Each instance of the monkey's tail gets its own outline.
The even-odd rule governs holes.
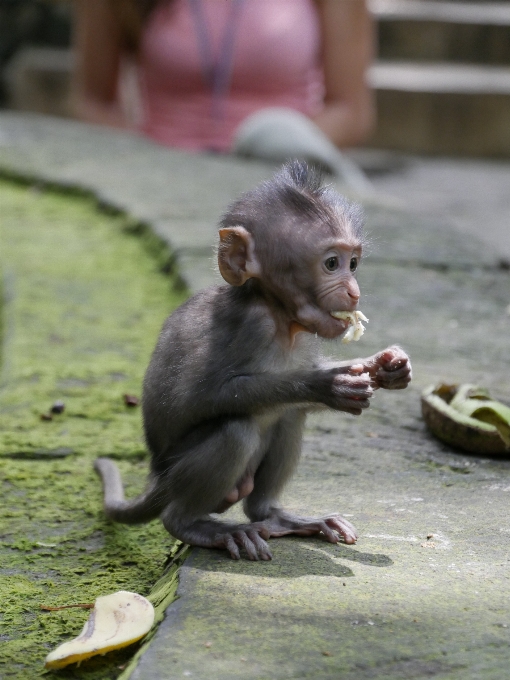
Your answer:
[[[102,479],[104,495],[104,510],[108,518],[114,521],[130,524],[143,523],[158,517],[163,509],[163,503],[157,480],[151,480],[146,490],[136,498],[130,501],[125,500],[121,476],[117,466],[110,458],[97,458],[93,466]]]

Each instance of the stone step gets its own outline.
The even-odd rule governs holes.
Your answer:
[[[5,72],[5,79],[8,108],[61,116],[71,116],[70,94],[71,90],[71,75],[74,63],[74,57],[70,48],[38,47],[31,46],[19,50],[9,63]]]
[[[479,95],[505,95],[510,94],[510,66],[493,67],[484,65],[474,65],[443,63],[426,64],[407,61],[386,61],[382,60],[372,66],[369,76],[371,85],[378,90],[391,90],[430,93],[449,93]]]
[[[442,2],[435,0],[370,0],[370,7],[378,22],[379,53],[381,58],[432,61],[473,62],[487,64],[510,64],[510,2]]]
[[[372,146],[422,153],[506,157],[510,157],[510,67],[438,63],[430,64],[407,62],[387,62],[381,61],[373,66],[370,72],[370,81],[377,93],[378,120],[376,130],[370,142]]]
[[[380,20],[429,20],[456,23],[496,25],[510,25],[510,1],[488,2],[425,0],[369,0],[369,8]]]

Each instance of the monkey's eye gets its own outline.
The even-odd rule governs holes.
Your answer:
[[[354,257],[350,259],[350,271],[352,272],[356,271],[356,270],[358,266],[358,258]]]
[[[335,271],[338,267],[338,259],[336,256],[332,256],[327,259],[324,263],[325,266],[328,271]]]

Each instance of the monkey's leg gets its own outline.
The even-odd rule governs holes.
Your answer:
[[[269,536],[275,537],[291,534],[306,536],[322,533],[329,542],[336,543],[341,535],[347,544],[355,543],[358,536],[353,525],[337,513],[318,518],[302,517],[286,512],[277,505],[277,499],[283,487],[294,471],[300,456],[303,428],[306,415],[305,411],[294,410],[287,413],[275,426],[273,437],[263,460],[256,473],[254,490],[244,501],[245,513],[254,522],[253,527],[266,527]]]
[[[253,491],[244,501],[244,509],[248,517],[255,522],[263,521],[270,517],[277,506],[277,500],[285,485],[295,471],[301,452],[302,436],[306,415],[306,410],[297,408],[287,411],[272,428],[271,436],[266,445],[266,452],[255,474]]]
[[[221,522],[208,514],[217,510],[243,477],[251,462],[257,456],[261,443],[259,426],[253,418],[233,418],[219,420],[216,426],[208,431],[208,436],[185,451],[180,459],[161,479],[160,484],[165,487],[165,494],[170,501],[160,516],[165,528],[174,536],[191,545],[227,549],[233,558],[240,559],[239,546],[245,549],[250,560],[271,560],[271,554],[265,540],[269,534],[265,527]]]

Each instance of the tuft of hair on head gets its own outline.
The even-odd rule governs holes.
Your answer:
[[[294,159],[286,163],[275,176],[277,180],[280,176],[294,184],[296,188],[307,193],[311,196],[320,196],[324,192],[323,179],[323,173],[321,169],[310,165],[306,162],[298,159]]]
[[[312,216],[316,216],[325,220],[340,218],[360,242],[364,242],[363,230],[364,222],[364,212],[359,204],[351,202],[339,193],[332,186],[323,184],[324,176],[322,170],[301,160],[293,160],[288,162],[277,172],[273,178],[280,200],[290,208]]]
[[[270,230],[274,221],[282,217],[290,227],[301,223],[304,216],[313,221],[318,220],[326,224],[337,225],[339,219],[359,242],[364,242],[363,231],[364,217],[362,207],[349,201],[335,190],[332,186],[323,184],[323,174],[321,170],[301,160],[294,159],[287,162],[268,180],[264,181],[252,190],[243,194],[231,204],[220,220],[220,227],[242,226],[252,233]],[[273,219],[268,221],[268,211],[270,211]]]
[[[273,177],[270,182],[277,198],[286,208],[311,217],[325,218],[325,204],[321,201],[326,189],[322,184],[323,176],[320,170],[300,160],[291,160],[284,165]]]

